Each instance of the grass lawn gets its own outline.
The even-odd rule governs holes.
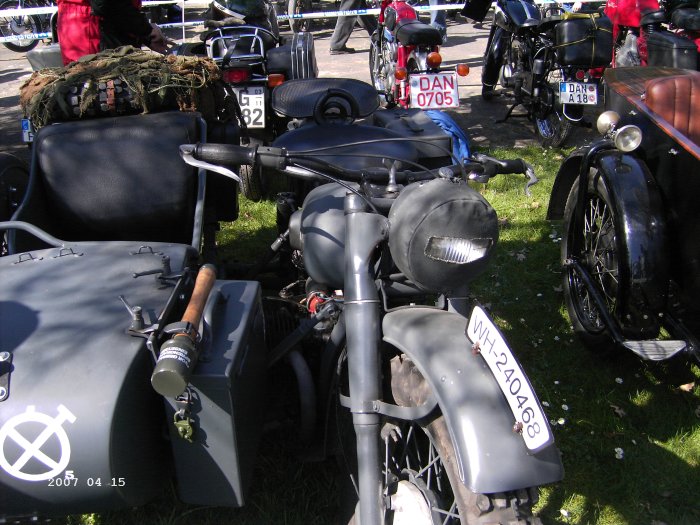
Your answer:
[[[559,258],[561,226],[544,220],[555,173],[566,153],[559,150],[528,149],[490,151],[493,155],[508,158],[521,156],[533,164],[541,181],[527,198],[523,193],[524,178],[501,175],[480,189],[498,212],[501,225],[499,248],[491,268],[475,282],[472,292],[490,308],[530,378],[551,421],[557,444],[563,455],[565,478],[560,484],[543,487],[537,509],[545,524],[648,525],[696,525],[700,523],[700,369],[688,366],[682,374],[622,353],[614,359],[603,359],[583,348],[573,335],[563,303]],[[283,432],[272,428],[266,434],[250,500],[243,509],[194,508],[175,502],[169,487],[161,499],[135,511],[75,517],[65,523],[120,524],[332,524],[338,493],[334,462],[300,462],[288,456]],[[242,203],[241,218],[222,232],[220,242],[239,254],[241,249],[259,251],[275,238],[273,202]]]

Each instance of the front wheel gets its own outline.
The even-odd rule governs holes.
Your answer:
[[[297,19],[292,18],[293,15],[301,15],[312,11],[312,4],[311,0],[288,0],[287,11],[290,18],[288,19],[290,27],[293,33],[304,32],[309,32],[312,28],[312,19],[297,18]]]
[[[3,37],[20,36],[25,36],[42,32],[42,23],[40,17],[33,15],[26,15],[24,16],[4,17],[0,18],[0,33]],[[38,45],[39,40],[26,38],[12,42],[7,42],[3,44],[9,50],[22,53],[33,49]],[[0,2],[0,10],[17,8],[17,2],[13,0]]]
[[[617,218],[614,213],[610,197],[601,178],[592,170],[588,182],[588,186],[582,218],[577,225],[576,219],[579,182],[574,183],[567,200],[564,213],[564,233],[561,246],[561,256],[564,267],[564,296],[566,305],[574,331],[587,347],[599,353],[609,353],[614,347],[614,341],[603,319],[602,313],[584,283],[579,271],[570,263],[575,261],[584,267],[591,276],[604,299],[606,309],[611,315],[615,314],[619,298],[620,254],[621,246],[616,230]]]
[[[537,490],[533,488],[512,492],[493,494],[478,494],[471,491],[460,481],[455,450],[444,417],[438,413],[430,421],[410,422],[395,420],[387,420],[382,431],[385,461],[383,478],[386,482],[384,500],[388,502],[385,523],[395,525],[409,524],[422,525],[449,524],[518,523],[541,524],[540,520],[532,516],[531,506],[537,501]],[[391,359],[391,392],[397,404],[404,406],[415,406],[423,404],[431,388],[412,360],[402,354]]]

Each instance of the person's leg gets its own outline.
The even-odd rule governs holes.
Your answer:
[[[378,26],[378,19],[377,15],[363,15],[358,18],[358,22],[367,32],[370,37],[377,30]],[[369,9],[366,0],[360,0],[360,9]]]
[[[441,10],[437,11],[430,11],[430,21],[431,25],[437,29],[440,33],[444,44],[447,40],[446,14],[446,10]],[[438,0],[428,0],[431,7],[445,3]]]
[[[347,47],[346,44],[352,33],[354,27],[357,20],[357,16],[345,16],[341,17],[338,17],[330,42],[330,49],[331,53],[336,52],[351,52],[355,51]],[[356,0],[342,0],[339,7],[339,10],[351,10],[358,9],[359,2]]]

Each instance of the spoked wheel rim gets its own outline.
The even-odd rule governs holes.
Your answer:
[[[619,283],[619,269],[614,220],[609,204],[600,195],[591,195],[587,202],[581,234],[578,238],[578,261],[587,269],[598,289],[602,293],[608,312],[614,312],[616,308]],[[605,326],[600,311],[582,280],[578,270],[571,266],[568,271],[569,284],[572,291],[572,302],[578,317],[586,330],[595,333],[604,332]]]
[[[461,523],[457,504],[443,460],[429,432],[415,424],[404,423],[397,425],[392,424],[385,427],[385,481],[388,494],[390,521],[393,525],[420,525],[453,524]]]
[[[9,17],[0,19],[0,24],[2,36],[16,36],[32,34],[40,32],[40,26],[34,18],[30,16],[22,16],[20,17]],[[24,39],[5,43],[7,48],[15,50],[27,51],[34,48],[38,44],[38,40]],[[5,4],[3,8],[7,7]]]

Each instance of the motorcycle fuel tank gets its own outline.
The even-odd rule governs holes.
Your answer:
[[[541,14],[537,6],[532,2],[517,0],[506,0],[497,4],[497,8],[494,15],[494,23],[510,32],[514,32],[519,28],[537,26],[541,19]]]

